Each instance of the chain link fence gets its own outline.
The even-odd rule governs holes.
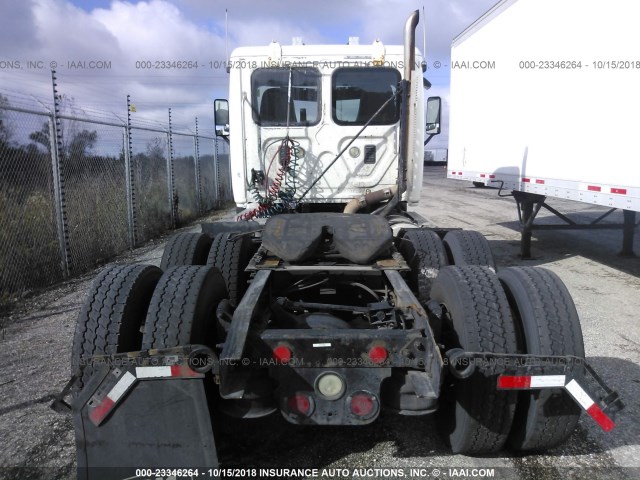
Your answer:
[[[113,114],[88,113],[77,107],[67,113],[56,101],[53,107],[15,102],[0,93],[0,313],[25,294],[91,268],[127,249],[132,248],[168,230],[194,220],[206,212],[231,201],[228,144],[212,135],[197,133],[197,119],[195,133],[155,122],[137,122],[128,114],[124,121]]]

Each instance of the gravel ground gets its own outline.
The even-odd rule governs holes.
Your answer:
[[[284,468],[348,469],[334,472],[338,478],[356,477],[354,469],[389,468],[424,468],[413,477],[469,477],[474,471],[462,468],[498,468],[493,478],[538,479],[567,478],[640,478],[640,391],[640,330],[636,321],[640,303],[640,259],[623,259],[616,255],[621,245],[621,232],[598,231],[550,231],[534,233],[533,260],[520,260],[515,204],[511,198],[498,198],[496,189],[474,188],[467,182],[447,180],[442,167],[426,168],[422,204],[415,210],[437,226],[477,229],[487,236],[499,266],[516,265],[540,265],[557,272],[571,292],[581,318],[588,361],[621,396],[627,408],[617,418],[618,427],[607,435],[589,418],[584,416],[567,444],[540,455],[521,456],[511,451],[488,457],[453,456],[435,433],[435,421],[430,417],[401,417],[383,414],[374,424],[364,427],[296,427],[276,415],[255,421],[224,424],[219,454],[226,465]],[[0,478],[41,478],[60,479],[75,478],[74,438],[70,419],[49,410],[51,395],[63,387],[70,375],[69,360],[75,320],[85,292],[97,270],[29,299],[10,317],[1,319],[0,342],[0,435],[3,444],[0,453]],[[117,258],[114,263],[129,262],[159,264],[164,243],[162,239]],[[550,200],[555,207],[585,220],[596,218],[604,209],[574,202]],[[215,218],[233,215],[231,210],[218,213]],[[640,254],[640,235],[634,249]],[[621,221],[620,214],[610,220]],[[198,227],[184,229],[197,231]]]

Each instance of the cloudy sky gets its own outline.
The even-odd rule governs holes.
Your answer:
[[[293,37],[302,37],[306,44],[344,44],[350,36],[358,36],[363,44],[378,38],[385,44],[401,43],[404,20],[412,10],[426,8],[426,22],[421,18],[418,30],[418,43],[422,51],[422,27],[426,25],[427,59],[429,66],[426,76],[434,85],[430,93],[448,99],[449,68],[433,68],[434,61],[448,66],[451,40],[494,4],[497,0],[369,0],[309,2],[297,0],[235,0],[231,1],[175,0],[120,1],[115,0],[1,0],[0,5],[0,92],[14,102],[26,106],[51,103],[50,67],[56,63],[59,91],[89,113],[112,112],[116,115],[126,115],[126,95],[130,94],[140,118],[156,118],[166,115],[166,107],[172,107],[175,122],[190,127],[196,115],[201,123],[212,122],[212,99],[226,96],[228,79],[226,71],[208,63],[225,60],[225,8],[229,16],[228,50],[238,46],[265,45],[274,40],[288,45]],[[148,70],[136,68],[136,60],[175,60],[198,61],[199,69],[175,70]],[[446,147],[446,132],[433,145]],[[93,61],[95,66],[110,64],[110,68],[86,68]]]

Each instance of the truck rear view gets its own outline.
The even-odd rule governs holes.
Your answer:
[[[75,376],[53,406],[73,413],[78,449],[79,477],[96,477],[114,470],[90,467],[123,467],[122,472],[147,472],[152,466],[178,470],[184,474],[218,476],[220,463],[215,426],[233,416],[247,421],[276,413],[294,425],[365,425],[375,421],[383,411],[410,416],[436,414],[442,436],[455,453],[482,454],[496,452],[508,444],[518,450],[547,449],[569,438],[583,409],[606,431],[614,427],[612,416],[621,406],[617,396],[585,364],[580,322],[568,291],[554,273],[535,267],[509,267],[498,272],[487,240],[476,231],[425,228],[418,216],[405,210],[419,189],[423,150],[422,78],[417,67],[399,71],[384,66],[330,67],[331,74],[318,74],[315,67],[257,67],[231,76],[232,103],[218,102],[218,119],[228,110],[230,122],[218,122],[221,134],[231,134],[235,202],[246,208],[248,189],[275,195],[246,209],[239,221],[203,225],[203,233],[179,233],[168,241],[160,265],[119,265],[106,268],[93,282],[77,323],[72,359]],[[405,24],[404,59],[414,66],[416,11]],[[433,102],[427,108],[427,132],[439,132],[439,111]],[[291,192],[276,171],[295,182],[296,194]],[[63,398],[72,391],[70,406]]]

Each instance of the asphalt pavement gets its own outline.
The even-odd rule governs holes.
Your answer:
[[[640,303],[640,260],[617,257],[622,241],[620,231],[547,231],[534,233],[533,260],[520,260],[516,210],[514,199],[498,197],[496,189],[472,187],[471,183],[446,179],[443,167],[426,167],[422,203],[413,209],[428,219],[430,225],[478,230],[487,236],[499,268],[511,265],[539,265],[558,273],[572,295],[582,322],[587,360],[612,388],[619,392],[626,406],[617,419],[617,427],[610,433],[603,432],[594,421],[584,414],[568,443],[542,454],[523,455],[508,450],[497,455],[475,457],[451,454],[437,434],[433,417],[404,417],[383,413],[375,423],[364,427],[302,427],[290,425],[278,414],[258,420],[224,423],[219,441],[219,452],[223,465],[263,468],[311,468],[333,470],[335,478],[356,478],[359,473],[376,473],[377,478],[398,478],[399,473],[415,478],[484,477],[530,480],[564,478],[595,479],[640,478],[640,329],[637,322]],[[71,419],[49,410],[50,397],[64,386],[70,375],[69,361],[75,322],[83,297],[98,269],[26,300],[9,318],[1,319],[0,344],[0,478],[37,478],[58,479],[75,478],[75,448]],[[118,257],[113,263],[137,262],[159,265],[165,238]],[[564,200],[549,200],[554,207],[584,221],[594,219],[607,209]],[[231,217],[233,211],[217,212],[212,219]],[[640,234],[635,242],[635,251],[640,255]],[[606,221],[622,221],[618,212]],[[184,230],[199,231],[195,226]]]

